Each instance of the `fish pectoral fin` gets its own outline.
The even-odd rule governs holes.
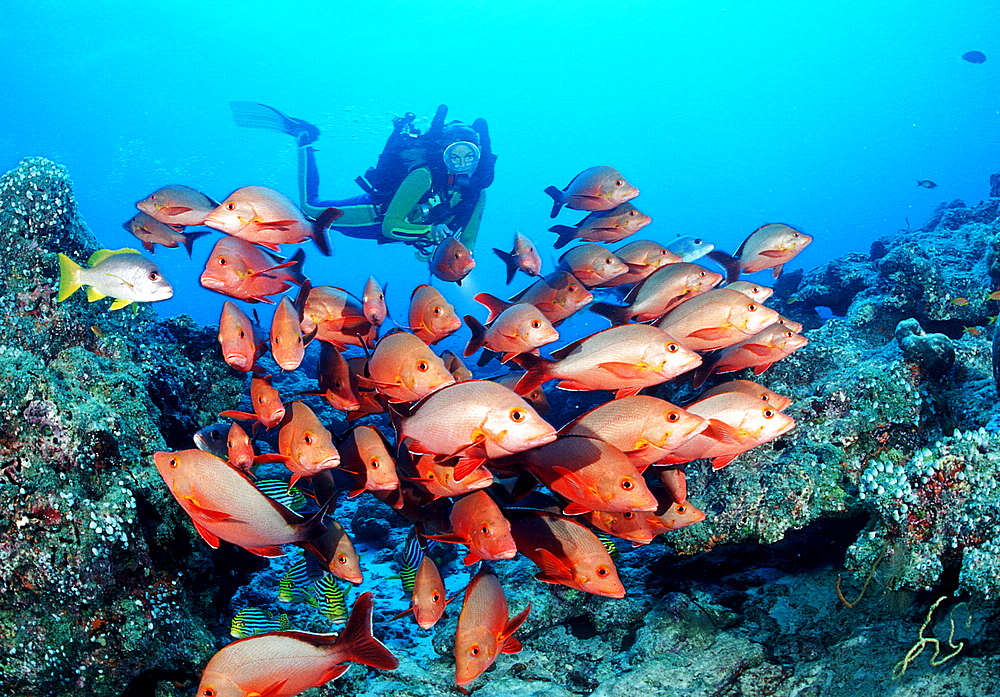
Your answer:
[[[118,298],[109,306],[109,310],[112,311],[121,309],[132,304],[132,301],[124,299]]]
[[[630,363],[613,361],[609,361],[598,364],[599,367],[609,372],[618,377],[625,378],[635,378],[637,374],[642,370],[640,366],[634,363]]]
[[[94,302],[105,297],[106,295],[97,290],[93,286],[87,287],[87,298],[88,302]]]
[[[521,644],[513,635],[519,628],[527,618],[531,609],[531,602],[516,616],[510,619],[505,627],[501,637],[500,647],[499,651],[502,653],[517,653],[522,649]]]
[[[204,507],[197,502],[193,497],[187,496],[183,497],[188,503],[195,513],[208,519],[214,522],[220,522],[232,519],[231,514],[221,511]]]
[[[254,464],[261,464],[278,463],[285,464],[292,460],[289,456],[278,453],[263,453],[254,457]]]
[[[549,583],[562,584],[572,578],[572,574],[568,566],[552,553],[548,550],[543,548],[538,548],[536,551],[540,558],[538,563],[543,572],[536,575],[536,579]]]
[[[779,258],[785,256],[787,253],[787,251],[779,250],[765,250],[756,253],[759,254],[757,255],[769,258]]]
[[[480,561],[482,561],[482,557],[475,553],[474,551],[470,550],[463,559],[463,564],[466,566],[470,566]]]
[[[422,534],[426,539],[455,544],[465,544],[467,540],[453,533],[441,533],[443,534],[433,535]]]
[[[706,435],[722,443],[733,445],[742,445],[745,441],[739,430],[717,419],[709,419],[709,426],[703,431],[701,435]]]
[[[753,372],[755,375],[759,375],[766,371],[773,363],[762,364],[757,366],[753,368]]]
[[[196,521],[192,520],[192,522],[196,530],[205,542],[213,549],[218,549],[220,545],[220,539],[215,535],[207,530]]]
[[[460,482],[469,476],[483,465],[487,461],[483,458],[460,458],[454,467],[454,477],[456,482]]]
[[[256,697],[279,697],[281,694],[284,687],[288,680],[286,679],[265,686],[261,691],[254,693],[248,693],[247,697],[251,697],[252,694]],[[346,665],[342,667],[346,669]]]
[[[615,398],[620,399],[624,397],[636,396],[643,387],[641,386],[636,386],[634,387],[621,388],[615,391]]]
[[[576,502],[570,501],[564,508],[562,512],[567,516],[572,516],[581,515],[593,512],[592,509]]]
[[[271,230],[286,231],[300,221],[294,220],[279,220],[277,221],[255,221],[258,229],[265,230],[263,229]]]
[[[711,341],[716,340],[724,339],[731,336],[731,331],[723,327],[711,327],[697,330],[689,333],[686,337]]]
[[[323,675],[318,679],[324,682],[317,683],[321,685],[337,678],[347,671],[350,666],[346,662],[332,667],[322,674]]]
[[[218,414],[223,418],[231,418],[241,420],[249,420],[260,421],[257,415],[253,413],[234,411],[225,411]]]
[[[166,207],[158,208],[158,212],[162,213],[166,215],[178,215],[192,211],[193,209],[189,207],[179,206],[170,206]]]
[[[277,557],[284,556],[284,551],[281,545],[272,545],[274,546],[254,547],[242,547],[250,552],[259,556],[270,557]]]
[[[761,356],[761,357],[770,355],[774,349],[763,344],[750,343],[748,344],[743,344],[741,348],[742,348],[757,356]]]
[[[722,468],[726,466],[732,462],[740,453],[736,454],[721,456],[712,459],[712,464],[713,470],[717,470]]]

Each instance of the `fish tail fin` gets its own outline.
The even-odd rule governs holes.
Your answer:
[[[183,244],[190,258],[192,257],[193,242],[197,239],[206,235],[211,234],[212,230],[205,230],[201,231],[197,231],[189,233],[184,233]]]
[[[496,297],[486,292],[481,292],[474,296],[474,300],[485,306],[489,310],[490,314],[485,324],[488,324],[495,320],[497,316],[513,304]]]
[[[343,652],[337,651],[338,663],[347,661],[361,663],[382,670],[393,670],[398,667],[399,661],[386,646],[372,635],[372,624],[373,592],[364,592],[356,601],[343,631],[336,640],[335,646]]]
[[[556,225],[549,228],[549,231],[557,233],[558,237],[557,241],[553,245],[555,249],[559,249],[563,247],[575,238],[577,230],[577,228],[563,225]]]
[[[322,212],[312,224],[312,238],[321,254],[328,256],[332,255],[332,250],[327,232],[329,228],[335,220],[342,216],[343,212],[341,209],[334,207],[329,207]]]
[[[563,192],[554,186],[549,186],[543,191],[553,198],[554,203],[550,215],[551,218],[555,218],[558,214],[563,204]]]
[[[497,248],[493,248],[493,250],[498,257],[503,261],[506,267],[506,284],[510,284],[514,277],[518,269],[518,267],[514,255]]]
[[[523,353],[512,359],[519,365],[527,371],[520,379],[513,390],[518,394],[525,395],[537,388],[550,379],[549,367],[556,362],[528,353]]]
[[[615,325],[627,323],[630,318],[630,308],[627,306],[619,306],[604,302],[597,302],[590,305],[590,310],[595,313],[610,320]]]
[[[73,261],[63,254],[59,252],[58,256],[60,268],[60,275],[57,301],[64,301],[83,285],[79,277],[83,267]]]
[[[726,283],[732,283],[739,279],[740,271],[739,260],[725,252],[718,250],[713,250],[706,255],[724,267],[726,274]]]
[[[467,344],[463,353],[464,357],[469,357],[482,347],[484,343],[486,332],[485,326],[479,322],[476,318],[470,315],[465,315],[464,320],[471,332],[471,336]]]

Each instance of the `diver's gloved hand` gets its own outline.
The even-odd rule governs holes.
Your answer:
[[[454,232],[445,224],[437,224],[432,226],[431,230],[426,237],[436,245],[445,239],[454,235]]]

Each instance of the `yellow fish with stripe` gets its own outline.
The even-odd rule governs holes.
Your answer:
[[[134,249],[125,248],[117,250],[98,250],[91,255],[87,262],[87,267],[81,266],[62,253],[58,254],[60,269],[60,277],[57,301],[64,301],[80,288],[87,285],[87,298],[90,303],[108,296],[114,299],[109,309],[117,310],[136,302],[152,302],[169,299],[173,294],[173,289],[155,263],[144,257]]]

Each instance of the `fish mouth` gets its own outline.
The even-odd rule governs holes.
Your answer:
[[[247,360],[246,356],[238,353],[226,354],[224,357],[225,362],[229,365],[244,372],[249,370],[252,364],[252,360]]]
[[[202,286],[208,289],[215,290],[219,290],[225,287],[224,281],[213,277],[202,275],[199,280]]]
[[[339,467],[341,461],[339,455],[331,455],[322,460],[315,465],[315,469],[318,471],[323,471]]]

